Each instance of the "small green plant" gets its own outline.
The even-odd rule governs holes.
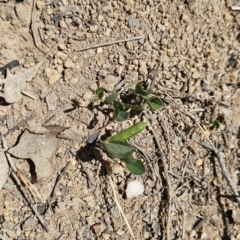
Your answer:
[[[92,102],[93,103],[100,101],[111,106],[113,112],[111,121],[115,120],[120,122],[128,119],[131,115],[131,111],[140,111],[140,112],[144,110],[144,103],[152,110],[157,110],[161,108],[163,104],[161,99],[154,95],[151,88],[145,90],[141,84],[137,83],[135,87],[132,91],[124,93],[126,98],[126,94],[131,94],[136,102],[132,104],[127,103],[123,100],[124,98],[122,92],[115,92],[106,97],[105,96],[104,89],[101,88],[97,89],[96,93],[95,98]],[[122,131],[115,135],[108,138],[104,141],[96,144],[107,153],[113,160],[118,159],[124,162],[127,169],[132,173],[138,175],[142,175],[145,171],[145,167],[143,163],[140,159],[135,158],[134,149],[127,141],[145,129],[148,123],[141,121],[130,127]]]
[[[215,120],[208,125],[209,130],[216,130],[220,127],[220,123],[219,120],[215,119],[217,120]]]
[[[104,97],[105,93],[103,88],[98,88],[96,91],[95,97],[92,103],[99,101],[103,102],[112,106],[113,112],[113,116],[112,120],[121,121],[127,120],[129,118],[130,114],[129,110],[140,111],[140,112],[144,110],[145,109],[141,106],[140,106],[139,102],[143,102],[146,103],[151,110],[157,110],[161,108],[162,108],[163,104],[161,99],[156,96],[152,94],[152,89],[150,88],[144,90],[143,86],[140,83],[136,84],[134,91],[129,92],[135,96],[133,97],[139,97],[138,102],[134,104],[132,104],[126,103],[122,101],[123,95],[122,97],[121,92],[114,92],[104,99]],[[127,94],[126,92],[125,95]]]
[[[125,162],[126,167],[130,172],[134,174],[139,175],[143,174],[145,171],[145,167],[141,160],[135,158],[134,153],[134,149],[129,143],[125,142],[139,133],[146,128],[147,124],[147,122],[139,122],[134,125],[122,131],[115,135],[108,138],[103,142],[99,146],[106,152],[114,159],[119,159],[124,162]]]

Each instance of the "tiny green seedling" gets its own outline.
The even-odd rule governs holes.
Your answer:
[[[134,148],[128,143],[126,141],[131,138],[133,137],[145,129],[147,125],[147,122],[139,122],[134,125],[105,140],[101,145],[102,149],[108,153],[111,157],[119,159],[124,162],[125,162],[126,167],[130,172],[134,174],[139,175],[143,174],[145,171],[145,167],[141,160],[137,159],[133,156],[134,152]]]
[[[134,104],[124,103],[126,102],[122,101],[123,97],[121,93],[122,92],[114,92],[104,99],[104,97],[105,93],[103,88],[98,88],[96,91],[95,97],[92,103],[99,101],[103,102],[112,106],[113,112],[113,119],[111,120],[121,121],[119,122],[126,120],[130,117],[130,112],[131,110],[136,111],[140,111],[138,112],[144,111],[144,107],[140,106],[139,102],[141,102],[141,100],[146,103],[151,110],[157,110],[162,108],[163,104],[162,100],[158,97],[153,94],[152,95],[152,90],[153,89],[149,88],[145,90],[141,84],[137,83],[134,90],[129,93],[133,94],[136,97],[140,97],[140,100],[138,100],[138,103]],[[125,95],[128,93],[126,91]]]
[[[209,130],[216,130],[220,127],[220,123],[219,120],[215,119],[217,120],[215,120],[208,125]]]
[[[101,88],[97,89],[96,93],[95,98],[92,102],[93,103],[100,101],[111,106],[113,112],[111,121],[115,120],[120,122],[128,119],[131,115],[131,111],[144,111],[144,103],[152,110],[156,110],[161,109],[163,105],[162,100],[153,94],[152,93],[152,88],[144,89],[140,83],[137,83],[134,90],[125,92],[125,97],[129,93],[134,96],[137,100],[137,104],[130,104],[124,101],[123,94],[120,92],[114,92],[108,96],[104,98],[105,94],[104,89]],[[118,159],[124,162],[127,169],[132,173],[138,175],[142,175],[145,171],[145,167],[143,163],[140,159],[135,158],[134,153],[134,148],[126,141],[138,134],[146,128],[148,122],[143,122],[141,121],[130,127],[122,131],[115,135],[108,138],[104,141],[100,143],[97,143],[97,146],[104,150],[107,154],[113,158],[113,160]]]

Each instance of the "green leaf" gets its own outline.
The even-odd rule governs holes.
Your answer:
[[[137,106],[129,104],[122,103],[124,104],[122,105],[126,108],[131,109],[137,111],[143,111],[144,110],[141,106]]]
[[[209,130],[216,130],[220,127],[220,123],[219,120],[215,119],[217,120],[215,120],[211,123],[208,125]]]
[[[149,88],[146,90],[147,94],[151,94],[153,92],[152,88]]]
[[[116,100],[118,97],[118,92],[114,92],[116,93],[113,93],[105,99],[106,104],[107,103],[111,103],[115,101],[116,101]]]
[[[134,163],[139,160],[137,159],[131,154],[132,155],[126,156],[128,157],[122,160],[126,163],[130,163],[128,164],[132,163]]]
[[[116,142],[107,143],[103,143],[103,147],[106,152],[110,155],[120,159],[125,159],[134,152],[134,148],[129,144],[125,142],[115,141]]]
[[[126,161],[125,165],[126,163],[126,168],[132,173],[136,175],[141,175],[145,173],[145,167],[142,161],[140,160],[136,160],[138,161],[131,163],[127,163]]]
[[[102,99],[104,95],[104,89],[102,88],[98,88],[95,93],[95,97],[92,101],[92,103],[96,102]]]
[[[113,112],[113,120],[115,120],[119,114],[120,110],[119,109],[115,109],[114,107]]]
[[[106,144],[108,142],[112,142],[119,141],[124,142],[133,137],[145,129],[147,125],[147,122],[145,122],[141,121],[126,129],[124,129],[124,130],[109,138],[105,140]]]
[[[124,109],[124,107],[122,103],[118,101],[114,101],[114,109],[119,109],[117,110],[123,111]]]
[[[130,113],[125,111],[119,111],[116,117],[115,118],[116,120],[122,122],[120,121],[124,121],[128,119],[130,115]]]
[[[148,94],[148,92],[144,90],[141,84],[137,84],[135,88],[136,93],[138,93],[143,96],[149,95]]]
[[[152,98],[146,100],[147,105],[152,109],[150,110],[157,110],[161,108],[162,108],[163,104],[162,100],[159,98],[155,96],[150,97]]]

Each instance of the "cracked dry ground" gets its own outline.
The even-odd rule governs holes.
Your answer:
[[[29,198],[48,227],[48,233],[44,230],[25,200],[15,181],[9,176],[1,191],[0,198],[0,239],[60,239],[133,239],[117,206],[109,178],[103,171],[104,163],[96,159],[93,153],[93,144],[87,143],[87,132],[102,127],[109,116],[105,114],[106,106],[90,109],[86,107],[92,99],[97,88],[101,83],[107,89],[109,94],[117,88],[121,90],[128,84],[139,80],[150,85],[159,64],[153,91],[164,100],[164,107],[158,112],[150,113],[153,131],[157,135],[162,151],[158,147],[149,127],[132,140],[152,157],[150,163],[139,153],[148,170],[141,176],[134,176],[120,166],[113,164],[111,176],[118,200],[132,229],[135,239],[240,239],[240,210],[230,188],[222,174],[217,158],[208,150],[202,147],[201,142],[207,142],[206,135],[222,153],[232,180],[239,191],[240,157],[239,143],[240,95],[239,85],[240,49],[240,12],[231,10],[231,6],[238,5],[240,1],[228,0],[195,0],[189,1],[177,0],[167,1],[141,0],[101,1],[93,0],[36,0],[36,8],[32,19],[33,1],[0,0],[0,68],[14,60],[18,60],[20,65],[10,69],[11,74],[16,74],[23,68],[27,69],[39,62],[47,51],[62,39],[67,38],[41,65],[32,81],[27,82],[24,90],[36,99],[21,94],[20,100],[7,105],[2,98],[0,107],[1,128],[10,149],[17,144],[24,131],[40,129],[43,124],[61,126],[74,129],[75,140],[58,139],[58,147],[49,160],[53,171],[48,177],[34,184],[42,199],[33,199],[26,187]],[[142,195],[134,199],[126,199],[126,184],[135,178],[143,183],[145,189]],[[140,120],[138,114],[123,123],[114,122],[101,132],[101,137],[107,134],[114,134]],[[31,180],[29,160],[11,157],[19,172],[27,179]],[[144,36],[139,39],[81,51],[76,50],[93,45]],[[207,125],[218,118],[221,128],[209,131]],[[205,130],[206,136],[190,117],[186,113],[191,113],[199,121]],[[67,167],[53,195],[52,192],[57,179],[66,165]],[[167,180],[163,170],[163,161],[166,161],[169,179]],[[73,100],[79,102],[80,107],[67,111],[72,108]],[[23,149],[23,153],[32,150],[30,144]],[[172,197],[169,202],[168,183],[171,187]],[[36,44],[29,30],[33,28]],[[47,144],[41,151],[50,152]],[[0,77],[5,79],[5,70]],[[169,96],[173,98],[174,102],[169,102]],[[6,161],[3,154],[1,158]]]

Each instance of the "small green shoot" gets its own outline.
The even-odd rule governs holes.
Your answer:
[[[125,90],[124,94],[121,92],[114,92],[105,98],[104,97],[104,89],[100,88],[96,90],[96,95],[92,103],[100,101],[111,106],[113,112],[112,121],[116,120],[120,122],[126,120],[130,117],[131,111],[145,111],[144,102],[152,111],[157,110],[162,108],[163,104],[162,100],[160,98],[153,94],[153,90],[150,88],[145,89],[139,82],[129,85]],[[146,128],[147,124],[146,122],[139,122],[134,125],[122,131],[115,135],[108,138],[102,143],[97,143],[97,146],[99,146],[110,156],[114,159],[119,159],[124,162],[127,169],[132,173],[138,175],[142,175],[145,171],[145,167],[142,161],[134,157],[134,148],[129,143],[125,142],[142,131]],[[124,101],[128,95],[133,96],[133,104]],[[135,85],[135,88],[128,88]]]
[[[217,120],[215,120],[211,123],[208,125],[209,130],[216,130],[220,127],[220,123],[219,120],[215,119]]]
[[[147,122],[138,122],[138,123],[126,129],[111,137],[110,137],[103,142],[101,146],[104,151],[108,153],[111,157],[120,159],[121,161],[125,162],[126,167],[130,172],[134,174],[139,175],[143,174],[145,171],[145,167],[141,160],[137,159],[133,156],[134,150],[134,148],[129,144],[126,141],[139,133],[145,129],[147,125]]]
[[[92,101],[92,103],[94,103],[98,101],[102,100],[102,99],[104,96],[104,89],[103,88],[99,88],[96,90],[95,97]]]

